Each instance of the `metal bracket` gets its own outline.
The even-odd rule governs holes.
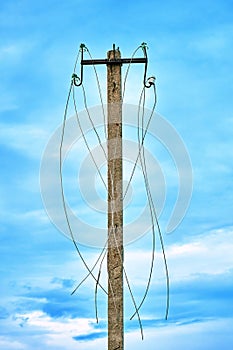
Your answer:
[[[141,47],[144,53],[144,57],[142,58],[132,58],[110,59],[91,59],[85,60],[83,59],[83,55],[86,48],[84,43],[80,45],[81,55],[81,63],[80,78],[74,73],[72,76],[73,82],[76,87],[78,87],[82,85],[83,81],[83,66],[86,65],[98,65],[102,64],[109,65],[121,65],[125,64],[144,63],[145,65],[144,81],[144,85],[146,88],[150,88],[154,83],[153,77],[146,79],[147,68],[148,60],[146,48],[146,43],[141,43]],[[113,50],[115,53],[115,44],[113,44]]]

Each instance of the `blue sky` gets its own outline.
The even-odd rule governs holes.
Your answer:
[[[157,244],[156,262],[151,288],[140,314],[143,322],[145,339],[141,343],[137,320],[129,321],[133,308],[127,288],[125,294],[126,349],[154,349],[154,343],[159,349],[170,350],[175,348],[197,350],[232,349],[233,310],[232,306],[233,282],[232,161],[232,137],[233,119],[232,108],[233,66],[232,62],[233,42],[232,2],[225,0],[185,2],[176,0],[160,1],[54,1],[9,0],[0,4],[0,112],[1,182],[0,271],[1,275],[0,300],[0,347],[5,350],[17,349],[68,349],[86,349],[106,348],[106,296],[99,290],[99,325],[95,322],[93,281],[89,278],[74,296],[69,295],[86,273],[71,241],[58,231],[47,216],[42,202],[39,183],[40,166],[43,152],[50,137],[61,122],[75,59],[80,43],[85,43],[95,58],[103,58],[115,42],[124,57],[130,57],[135,48],[144,41],[148,43],[149,74],[156,75],[158,100],[157,112],[171,123],[186,145],[193,166],[193,193],[189,208],[179,227],[170,234],[164,234],[171,284],[170,312],[168,321],[164,321],[166,295],[163,263],[160,248]],[[125,264],[136,300],[140,301],[148,278],[151,250],[151,237],[149,233],[126,247]],[[162,168],[166,182],[166,200],[159,219],[164,233],[176,200],[178,188],[177,176],[170,154],[159,143],[149,149]],[[127,89],[126,102],[136,104],[135,83],[142,72],[139,68],[132,68]],[[90,79],[87,83],[88,100],[90,107],[99,103],[97,92]],[[98,252],[95,248],[81,247],[87,262],[92,265]],[[98,69],[103,90],[105,83],[105,67]],[[67,167],[66,173],[73,180],[75,171]],[[103,272],[102,281],[106,283],[106,272]],[[92,71],[85,69],[86,79]]]

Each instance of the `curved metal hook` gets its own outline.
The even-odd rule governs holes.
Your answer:
[[[72,80],[75,86],[78,87],[82,85],[83,79],[83,67],[82,63],[83,59],[83,54],[85,50],[85,44],[81,44],[80,46],[81,54],[81,65],[80,78],[76,75],[78,74],[73,73],[72,76]],[[79,80],[79,83],[77,83],[77,80]]]
[[[153,76],[149,77],[148,79],[146,78],[147,72],[148,59],[147,52],[147,45],[144,41],[141,45],[142,51],[143,49],[144,56],[146,59],[145,65],[144,78],[144,85],[146,88],[150,88],[153,85],[155,85],[155,77]]]

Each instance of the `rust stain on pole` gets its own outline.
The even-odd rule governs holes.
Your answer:
[[[108,255],[107,259],[108,279],[108,350],[124,350],[124,321],[123,298],[123,259],[124,255],[123,244],[123,215],[122,192],[122,108],[121,85],[121,64],[119,61],[121,57],[120,51],[113,49],[108,52],[107,59],[112,63],[107,65],[107,87],[108,109]],[[116,63],[112,62],[116,59]]]

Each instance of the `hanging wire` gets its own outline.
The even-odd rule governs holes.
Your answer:
[[[135,314],[137,314],[139,324],[141,332],[142,339],[143,341],[143,330],[141,321],[139,313],[137,309],[137,307],[131,288],[127,274],[127,273],[125,269],[124,264],[121,253],[119,249],[118,243],[116,239],[115,230],[117,230],[117,226],[115,225],[114,224],[114,214],[116,211],[114,195],[114,187],[113,178],[112,176],[110,177],[111,183],[112,194],[111,192],[110,195],[111,199],[110,204],[111,212],[110,210],[111,215],[111,219],[110,232],[108,238],[110,241],[112,233],[114,238],[116,249],[117,247],[117,252],[120,258],[120,261],[128,288],[130,293],[131,299],[133,303],[135,310]],[[113,154],[113,168],[116,158],[116,154],[118,146],[119,136],[119,130],[118,128],[117,133],[115,140],[115,148]],[[108,280],[110,281],[109,277]]]
[[[93,155],[89,146],[81,125],[78,115],[78,112],[74,93],[74,89],[73,92],[73,100],[77,119],[82,136],[84,139],[87,148],[96,167],[98,173],[107,191],[107,187],[99,170],[97,163],[96,163]],[[83,93],[83,97],[85,108],[94,131],[98,140],[99,145],[101,148],[104,154],[106,160],[107,160],[107,156],[102,144],[98,133],[93,120],[92,119],[90,112],[88,108],[85,89],[82,82],[80,85],[82,88]],[[98,324],[98,319],[97,298],[97,288],[98,288],[101,271],[102,265],[102,260],[101,259],[100,268],[97,279],[96,278],[95,297],[95,306],[96,318]],[[72,293],[72,295],[89,276],[96,266],[105,250],[105,248],[103,248],[103,249],[92,269],[91,269],[87,275],[82,281],[75,289]],[[111,292],[113,296],[113,300],[116,310],[116,305],[114,293],[111,283],[109,280],[109,284]],[[100,90],[99,91],[101,98],[102,108],[104,114],[104,108],[102,100],[101,90]],[[110,175],[111,181],[113,181],[113,177],[111,172],[110,170]],[[98,78],[97,72],[95,68],[96,76],[97,80]],[[99,79],[97,82],[100,89],[100,88]],[[114,153],[116,153],[116,146],[115,149]],[[86,47],[86,51],[90,51],[87,49]],[[110,197],[111,199],[111,195],[110,193]],[[114,158],[115,160],[115,155]],[[105,258],[105,253],[104,256]]]
[[[75,80],[77,79],[81,81],[81,86],[82,82],[82,69],[81,72],[81,79],[80,77],[79,79],[75,73],[72,75],[72,79],[67,99],[65,109],[62,128],[62,132],[60,145],[59,152],[59,168],[60,180],[62,199],[63,207],[67,224],[70,234],[72,240],[78,254],[81,260],[88,271],[88,276],[91,275],[97,283],[97,280],[93,274],[92,271],[94,270],[90,270],[83,257],[74,236],[71,225],[69,220],[65,199],[63,182],[62,167],[62,150],[64,139],[65,130],[67,115],[68,107],[71,94],[72,90],[74,87],[74,85],[79,86],[79,84],[75,84]],[[80,53],[80,51],[83,58],[83,53],[85,49],[85,45],[81,43],[80,48],[80,49],[76,58],[74,68],[74,72],[75,72]],[[73,92],[73,97],[75,108],[76,114],[77,116],[77,108],[74,95],[74,90]],[[109,294],[107,292],[98,281],[98,284],[103,291],[107,294]],[[82,135],[84,135],[82,128],[81,129]],[[74,294],[75,290],[71,293]]]
[[[67,224],[72,241],[79,256],[84,265],[95,281],[96,279],[95,277],[89,268],[85,260],[82,255],[74,236],[73,232],[69,218],[65,199],[64,188],[63,182],[62,165],[62,152],[64,139],[67,114],[70,97],[73,86],[73,80],[72,80],[69,91],[66,104],[65,109],[62,128],[61,140],[59,150],[59,170],[60,182],[62,199],[62,203],[65,216]],[[107,295],[106,291],[102,285],[100,285],[100,287]]]
[[[156,244],[155,227],[154,222],[153,211],[150,194],[149,183],[147,178],[146,165],[145,161],[144,144],[142,147],[142,151],[140,155],[140,161],[142,168],[144,179],[147,196],[149,200],[149,206],[152,225],[152,253],[150,271],[146,288],[144,295],[137,309],[138,310],[140,309],[144,302],[148,293],[152,277],[153,270],[155,257],[155,242]],[[138,145],[142,144],[141,143],[140,136],[140,109],[142,96],[143,94],[143,105],[142,124],[141,128],[142,132],[142,139],[143,137],[143,128],[145,101],[145,88],[144,86],[140,97],[138,111]],[[131,316],[130,320],[137,314],[135,313]]]
[[[151,281],[154,263],[155,255],[155,245],[154,216],[159,235],[159,238],[162,250],[163,257],[165,268],[166,279],[167,295],[166,307],[165,318],[167,321],[169,310],[170,291],[169,280],[169,274],[163,239],[155,207],[151,192],[148,176],[144,149],[144,145],[140,139],[140,135],[139,133],[140,125],[139,114],[141,103],[142,97],[143,95],[142,112],[142,120],[141,133],[142,131],[141,139],[143,140],[144,121],[145,109],[145,88],[143,88],[140,98],[139,102],[138,115],[138,141],[139,145],[142,145],[142,151],[138,153],[140,153],[140,160],[142,168],[147,196],[148,197],[151,216],[152,226],[152,255],[150,272],[148,281],[146,289],[143,297],[138,307],[138,311],[144,302],[148,293]],[[150,84],[153,85],[154,95],[155,105],[156,103],[156,95],[155,84]],[[130,319],[132,319],[136,314],[135,312]]]
[[[122,104],[123,103],[125,92],[126,86],[126,82],[128,77],[129,71],[131,67],[132,63],[132,61],[137,52],[142,48],[142,45],[141,45],[137,47],[134,51],[131,56],[130,61],[126,70],[126,71],[123,84],[122,100]]]
[[[149,199],[149,205],[151,218],[152,222],[152,255],[150,272],[148,281],[145,293],[141,302],[139,306],[134,314],[131,318],[131,319],[135,316],[137,312],[141,307],[148,293],[151,281],[153,269],[155,254],[155,232],[153,216],[152,206],[150,198]],[[144,85],[142,93],[140,97],[139,106],[140,109],[142,95],[143,93],[143,110],[144,112],[145,100],[145,87],[149,87],[152,85],[150,84],[146,84],[147,64],[147,56],[146,47],[147,47],[145,43],[142,43],[133,53],[131,59],[132,60],[136,53],[141,47],[145,55],[146,60],[144,74]],[[140,160],[142,166],[146,188],[147,194],[149,196],[148,190],[148,185],[146,179],[146,172],[144,154],[144,150],[143,141],[142,143],[142,156],[139,148],[139,152]],[[122,101],[124,97],[126,82],[131,64],[130,60],[125,76],[123,87],[123,96]],[[138,112],[138,144],[141,145],[139,133],[139,126],[140,128],[139,119],[139,110]],[[125,194],[126,196],[127,191],[127,189]],[[142,131],[143,129],[143,124],[142,126]],[[132,172],[132,176],[133,178],[133,174]],[[143,161],[144,158],[144,163]]]
[[[166,305],[165,318],[167,321],[168,317],[170,300],[170,288],[169,273],[166,255],[165,250],[162,233],[161,230],[159,223],[157,214],[150,187],[148,176],[146,161],[145,159],[144,146],[143,147],[143,153],[142,151],[143,157],[144,169],[145,183],[147,188],[148,196],[149,196],[156,223],[159,235],[159,239],[162,251],[165,269],[166,281],[167,296]],[[152,85],[154,93],[155,99],[155,103],[157,103],[156,90],[156,89],[155,85],[151,79],[150,77],[148,80],[151,87]],[[143,132],[143,122],[142,124],[142,134]],[[143,104],[143,111],[145,107]],[[144,118],[144,113],[143,112],[143,116]],[[142,121],[144,121],[143,117]]]
[[[97,280],[95,288],[95,307],[96,321],[98,324],[98,307],[97,303],[98,287],[101,274],[102,268],[103,263],[106,257],[107,249],[104,249],[104,253],[100,263],[99,268]],[[115,308],[116,310],[116,306],[115,304]],[[115,301],[115,298],[114,299]]]
[[[96,167],[98,173],[106,189],[107,189],[107,187],[101,173],[95,160],[84,133],[79,119],[78,114],[77,106],[74,93],[73,94],[73,99],[76,116],[82,136],[84,139],[87,148]],[[85,90],[82,83],[82,88],[84,100],[85,107],[91,123],[96,135],[100,145],[106,157],[106,154],[104,149],[101,143],[98,133],[96,129],[93,121],[90,114],[87,104]],[[92,269],[89,270],[89,272],[82,282],[82,283],[78,285],[72,293],[73,294],[80,286],[83,282],[85,280],[89,277],[92,272],[100,259],[105,249],[104,247],[98,258]],[[98,322],[98,313],[97,306],[96,291],[95,294],[95,309],[97,324]],[[116,309],[116,304],[114,295],[111,284],[111,281],[109,281],[110,288],[112,293],[113,293],[113,299],[115,307]],[[99,284],[100,287],[99,280],[99,274],[96,280],[95,278],[96,283],[96,287],[95,292]]]
[[[86,146],[93,162],[99,175],[102,182],[106,190],[108,190],[105,182],[102,175],[96,162],[93,154],[88,143],[87,139],[85,135],[78,115],[78,111],[75,96],[75,90],[73,87],[73,102],[75,110],[76,119],[78,123],[79,127],[80,130]],[[85,109],[88,111],[89,120],[90,118],[91,122],[91,123],[94,130],[97,135],[99,142],[100,142],[99,136],[97,131],[95,127],[89,112],[88,108]],[[106,159],[106,154],[104,149],[102,145],[103,152],[104,151],[105,157]],[[83,87],[83,92],[85,92],[84,88]],[[86,104],[86,101],[85,102]]]
[[[104,154],[104,156],[107,163],[107,155],[102,143],[100,137],[92,119],[88,106],[87,101],[85,89],[82,83],[83,96],[85,108],[92,126],[93,129],[97,137],[99,146],[100,146]],[[110,173],[111,181],[113,181],[113,175],[110,169]],[[108,191],[107,186],[104,182],[104,184],[107,191]],[[111,195],[110,193],[110,198],[112,198]],[[97,168],[98,172],[100,171]],[[88,148],[90,149],[89,146]],[[93,160],[94,162],[94,157]],[[102,181],[104,181],[103,179]]]
[[[90,272],[93,272],[96,267],[102,256],[102,255],[106,256],[105,255],[107,243],[105,243],[104,247],[99,255],[97,260],[96,260],[94,264],[88,273],[82,280],[78,285],[72,292],[71,295],[73,295],[81,286],[87,279],[91,274]],[[97,284],[98,279],[98,277],[96,282]]]
[[[141,153],[145,138],[148,131],[151,120],[153,116],[156,104],[156,101],[155,101],[148,121],[142,139],[138,152],[130,177],[129,181],[126,187],[125,192],[122,198],[122,200],[124,200],[127,194],[128,190],[135,172],[138,161]]]
[[[102,113],[103,113],[104,127],[105,137],[107,141],[107,120],[105,112],[103,100],[101,87],[99,77],[97,71],[97,70],[94,64],[92,64],[94,70],[97,83],[98,91],[101,103]],[[87,49],[87,53],[88,53],[91,60],[93,61],[93,58],[88,48]]]
[[[85,109],[88,115],[88,117],[91,123],[93,129],[95,133],[98,140],[99,145],[101,148],[104,154],[106,161],[107,159],[107,155],[105,150],[102,144],[102,142],[99,135],[97,130],[92,119],[87,103],[87,101],[85,89],[82,83],[82,86],[83,96]]]
[[[107,156],[102,144],[98,133],[91,116],[90,112],[88,108],[85,90],[83,84],[82,78],[80,79],[74,73],[72,77],[74,81],[77,79],[82,80],[80,84],[75,84],[75,86],[82,86],[84,105],[93,129],[97,137],[99,145],[103,151],[106,160],[107,160]],[[85,142],[87,148],[96,167],[98,173],[107,191],[107,187],[100,171],[89,146],[81,125],[80,121],[78,117],[78,112],[75,98],[74,89],[73,90],[73,99],[76,116],[82,136]],[[98,324],[98,319],[97,296],[97,290],[98,288],[101,271],[102,266],[102,262],[101,260],[100,268],[97,279],[96,278],[95,297],[95,306],[96,320]],[[90,269],[88,274],[87,275],[79,284],[74,290],[71,294],[74,294],[81,285],[90,275],[98,263],[101,257],[104,252],[105,248],[104,248],[98,258],[92,269]],[[97,84],[99,88],[99,94],[100,94],[103,113],[104,113],[104,108],[103,104],[101,91],[98,77],[96,69],[94,68],[96,74]],[[114,293],[111,283],[109,280],[109,284],[111,292],[113,296],[113,300],[115,308],[116,310],[116,305]],[[110,170],[110,175],[111,181],[113,181],[113,177],[111,172]],[[90,54],[89,50],[85,46],[85,50],[89,52],[89,56]],[[81,71],[81,78],[82,76],[82,69]],[[82,52],[83,54],[83,49]],[[110,197],[111,199],[111,194]]]
[[[88,107],[85,89],[82,81],[81,84],[75,86],[80,86],[82,87],[83,95],[84,106],[93,129],[96,135],[98,142],[98,143],[102,150],[106,161],[107,161],[107,155],[102,143],[100,137],[96,128],[90,112]],[[76,102],[74,95],[76,95],[75,94],[73,90],[73,99],[75,110],[76,115],[79,126],[87,148],[96,167],[98,173],[103,183],[106,190],[108,191],[107,186],[99,170],[97,163],[96,163],[83,131],[81,124],[78,118],[78,114]],[[92,64],[92,65],[94,69],[98,87],[101,102],[102,110],[104,118],[104,122],[106,125],[106,119],[103,102],[102,93],[98,76],[97,71],[94,64]],[[81,53],[83,54],[84,49],[88,53],[92,61],[93,61],[93,59],[88,48],[83,44],[81,44]],[[75,73],[72,77],[74,81],[78,78],[80,80]],[[111,178],[114,176],[110,173]],[[76,65],[78,60],[79,59],[76,59]]]
[[[87,112],[88,116],[89,119],[93,129],[96,135],[98,142],[99,145],[103,152],[106,161],[107,163],[107,155],[102,143],[100,137],[96,128],[93,120],[91,116],[91,114],[88,107],[86,95],[85,89],[82,83],[83,98],[86,112]],[[108,191],[107,186],[104,181],[102,175],[101,178],[104,183],[104,185],[108,193]],[[112,181],[113,179],[113,175],[110,169],[110,175]],[[97,168],[98,173],[100,173],[97,164],[96,166]],[[92,158],[93,160],[96,165],[96,162],[95,163],[93,156]],[[88,147],[89,152],[90,152],[90,148]],[[111,198],[111,193],[110,196]]]
[[[119,249],[116,238],[116,234],[114,230],[114,238],[118,253],[119,257],[120,255],[121,263],[122,267],[125,278],[127,285],[131,298],[132,301],[135,309],[135,311],[134,315],[137,315],[138,320],[141,334],[142,341],[144,339],[143,330],[142,324],[139,312],[139,308],[138,308],[134,297],[133,294],[128,277],[126,271],[125,267],[124,266],[123,260]],[[117,232],[117,225],[115,225],[115,228]]]

